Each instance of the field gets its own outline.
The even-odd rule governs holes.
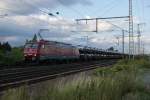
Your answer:
[[[35,88],[30,88],[27,86],[23,86],[19,88],[15,89],[12,89],[7,91],[2,95],[1,100],[150,100],[150,79],[148,78],[150,75],[150,62],[148,58],[140,58],[142,59],[130,60],[132,61],[124,60],[120,61],[115,65],[111,67],[100,68],[93,71],[91,75],[87,77],[83,76],[73,79],[70,81],[59,81],[54,84],[49,83]]]

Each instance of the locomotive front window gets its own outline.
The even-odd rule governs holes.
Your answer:
[[[38,44],[27,44],[26,43],[25,48],[38,48]]]

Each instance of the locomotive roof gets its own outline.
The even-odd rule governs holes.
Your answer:
[[[71,44],[61,42],[55,41],[44,40],[40,40],[35,42],[31,41],[27,42],[26,44],[35,43],[44,43],[53,44],[61,46],[65,46],[72,47],[77,47]]]
[[[55,41],[42,40],[38,41],[41,42],[43,42],[48,43],[60,45],[67,46],[76,47],[71,44],[61,42]]]

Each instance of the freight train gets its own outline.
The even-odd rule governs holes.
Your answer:
[[[46,61],[44,60],[51,61],[70,61],[81,60],[79,61],[85,60],[83,61],[91,60],[106,59],[110,59],[114,58],[118,59],[119,58],[123,58],[121,57],[125,55],[120,54],[122,53],[112,52],[106,51],[94,48],[87,47],[75,46],[74,46],[70,44],[53,41],[42,40],[44,39],[34,42],[31,41],[26,43],[24,49],[24,57],[26,61]]]

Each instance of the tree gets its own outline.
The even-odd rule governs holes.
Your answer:
[[[0,41],[0,51],[2,49],[2,45]]]
[[[5,52],[9,51],[10,52],[12,48],[11,47],[9,43],[7,42],[5,43],[3,43],[2,48]]]
[[[114,47],[111,47],[106,50],[110,51],[114,51]]]
[[[32,42],[37,42],[37,35],[35,34],[32,40]]]
[[[28,41],[30,40],[26,39],[26,43],[30,42]]]

